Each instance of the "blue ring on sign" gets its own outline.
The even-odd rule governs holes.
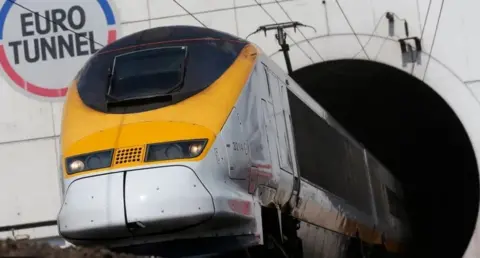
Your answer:
[[[3,34],[4,24],[6,20],[6,18],[11,8],[16,0],[6,0],[0,11],[0,40],[3,40]]]
[[[107,0],[98,0],[98,2],[100,5],[105,15],[107,22],[108,25],[114,25],[115,23],[115,18],[111,7]]]
[[[53,89],[45,88],[36,85],[24,80],[13,68],[10,64],[8,59],[4,48],[3,43],[0,43],[0,65],[3,69],[6,74],[12,81],[15,84],[24,90],[39,96],[48,97],[61,97],[65,96],[68,89],[68,86],[60,89]],[[0,41],[3,40],[3,35],[5,23],[7,17],[9,12],[14,4],[15,4],[16,0],[5,0],[4,4],[0,10]],[[115,25],[115,19],[112,8],[107,0],[97,0],[106,18],[107,26]],[[108,33],[107,40],[109,44],[116,40],[116,29],[108,29]]]
[[[15,4],[16,0],[5,0],[4,4],[0,10],[0,40],[3,40],[3,35],[4,25],[8,14],[13,5]],[[107,23],[107,25],[115,25],[116,23],[112,8],[111,7],[107,0],[97,0],[105,16]]]

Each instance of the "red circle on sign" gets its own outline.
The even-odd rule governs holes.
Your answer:
[[[33,84],[24,80],[13,68],[10,64],[7,58],[5,50],[2,43],[0,46],[0,63],[5,72],[16,85],[30,93],[41,96],[46,97],[62,97],[66,95],[68,88],[68,86],[64,88],[56,89],[50,89],[41,87]],[[116,30],[108,30],[108,44],[116,40]]]

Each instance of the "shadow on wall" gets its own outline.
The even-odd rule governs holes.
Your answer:
[[[440,257],[459,258],[463,256],[475,226],[479,200],[479,177],[474,153],[469,139],[461,123],[446,102],[429,87],[421,81],[398,69],[383,64],[359,60],[343,60],[320,63],[294,71],[292,77],[357,139],[361,142],[403,182],[408,211],[412,226],[413,236],[409,257]]]

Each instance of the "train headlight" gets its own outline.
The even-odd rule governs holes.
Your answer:
[[[99,169],[104,168],[112,166],[111,165],[113,150],[107,150],[103,151],[85,154],[80,155],[72,157],[66,158],[66,168],[68,174],[73,174],[81,172]]]
[[[204,145],[200,143],[192,143],[189,147],[189,151],[191,155],[196,156],[197,156],[202,152]]]
[[[85,166],[84,162],[80,160],[75,160],[71,162],[68,167],[69,167],[69,168],[71,172],[76,172],[84,170]]]
[[[206,145],[207,141],[205,138],[200,140],[193,140],[177,142],[163,143],[155,144],[151,144],[147,146],[147,154],[144,162],[149,162],[156,161],[177,159],[194,158],[200,155],[204,149]]]

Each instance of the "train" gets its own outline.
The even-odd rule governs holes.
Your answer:
[[[64,103],[60,141],[61,157],[62,203],[57,220],[60,235],[72,244],[84,246],[101,245],[113,250],[137,254],[177,257],[200,255],[219,255],[231,252],[247,253],[252,257],[307,257],[307,236],[302,237],[302,229],[314,230],[317,240],[310,243],[317,247],[315,257],[385,257],[403,254],[410,234],[401,184],[362,144],[358,142],[324,109],[254,43],[224,32],[204,27],[174,25],[147,29],[123,37],[105,46],[93,54],[72,80]]]

